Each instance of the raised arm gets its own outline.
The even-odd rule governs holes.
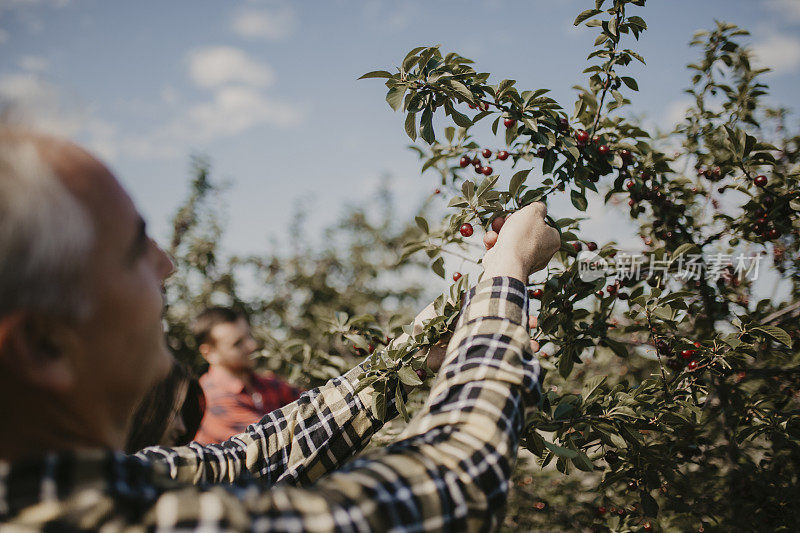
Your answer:
[[[487,255],[486,271],[490,274],[470,294],[429,399],[398,442],[382,449],[374,450],[304,489],[282,486],[245,493],[206,491],[201,497],[217,502],[218,520],[227,523],[234,516],[252,521],[265,529],[284,531],[487,530],[498,525],[508,491],[508,481],[514,464],[526,407],[534,406],[538,397],[540,370],[530,348],[527,326],[527,295],[524,280],[535,267],[550,258],[558,247],[558,234],[544,225],[544,210],[535,204],[507,219],[511,231],[500,235],[495,254]],[[182,502],[161,500],[154,516],[172,517],[171,509]],[[161,519],[154,525],[169,526],[176,524]],[[193,509],[198,505],[183,501]]]
[[[202,483],[235,482],[243,478],[258,478],[265,487],[280,481],[304,486],[335,468],[364,448],[371,437],[384,423],[373,416],[370,407],[374,390],[368,387],[356,393],[358,377],[363,371],[366,363],[362,363],[342,376],[331,380],[323,386],[303,393],[298,400],[266,415],[258,422],[247,427],[245,431],[219,444],[202,445],[194,442],[180,448],[151,447],[139,452],[138,456],[153,462],[166,464],[173,479],[193,484]],[[392,405],[387,411],[387,419],[396,414]]]

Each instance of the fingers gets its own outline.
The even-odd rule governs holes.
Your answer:
[[[529,316],[529,328],[534,329],[538,327],[538,318],[535,316]]]
[[[499,236],[497,232],[489,231],[484,234],[483,241],[484,245],[487,250],[491,249],[496,243]]]
[[[539,343],[535,340],[531,339],[530,342],[531,351],[534,353],[538,352],[540,348],[540,347]]]

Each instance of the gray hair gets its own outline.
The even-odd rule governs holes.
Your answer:
[[[79,319],[86,311],[87,299],[84,294],[85,268],[94,239],[94,228],[88,212],[60,181],[42,158],[34,141],[22,135],[4,134],[0,128],[0,317],[17,310],[33,311],[69,319]]]

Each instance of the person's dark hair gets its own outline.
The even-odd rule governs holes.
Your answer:
[[[210,339],[210,332],[218,324],[234,323],[242,319],[248,320],[247,315],[241,311],[231,308],[220,306],[216,306],[205,309],[195,319],[192,325],[192,332],[196,340],[198,346],[202,344],[207,343]]]
[[[186,432],[170,445],[178,446],[188,444],[194,437],[199,428],[205,409],[205,398],[198,381],[187,365],[175,360],[168,376],[158,384],[140,403],[134,415],[131,430],[125,446],[126,453],[134,453],[149,446],[159,445],[174,417],[180,412],[183,417]]]

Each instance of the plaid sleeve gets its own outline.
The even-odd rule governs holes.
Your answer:
[[[527,296],[523,282],[510,278],[495,278],[479,283],[459,321],[442,368],[426,404],[397,443],[370,452],[305,489],[281,485],[268,490],[214,487],[170,499],[160,498],[152,514],[152,525],[169,528],[201,522],[211,529],[255,529],[277,531],[481,531],[497,529],[503,511],[524,419],[524,407],[538,398],[539,367],[530,349],[527,328]]]
[[[242,478],[258,478],[262,485],[268,486],[278,482],[306,485],[335,468],[364,448],[371,437],[384,423],[373,416],[370,407],[374,388],[368,387],[356,393],[359,377],[368,363],[364,362],[341,377],[333,379],[321,387],[302,393],[296,401],[266,415],[258,422],[247,427],[245,431],[219,444],[202,445],[194,442],[186,446],[173,448],[151,447],[139,452],[138,456],[153,462],[166,464],[170,477],[179,481],[195,484],[238,481]],[[392,401],[387,412],[387,420],[397,415]]]

